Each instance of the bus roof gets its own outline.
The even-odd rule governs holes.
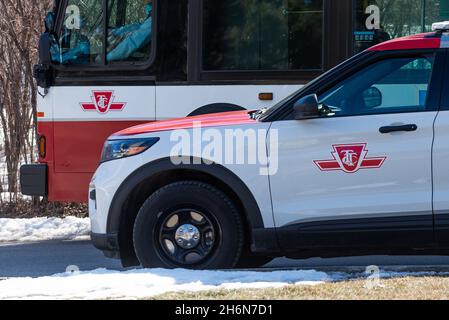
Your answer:
[[[395,39],[381,43],[370,48],[368,51],[382,51],[403,50],[426,49],[449,48],[449,35],[444,34],[438,31],[437,32],[433,32],[414,35]]]

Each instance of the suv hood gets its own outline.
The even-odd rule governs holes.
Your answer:
[[[230,126],[235,125],[256,123],[256,121],[250,117],[250,111],[245,110],[243,111],[236,111],[223,113],[211,114],[176,119],[170,120],[158,121],[132,127],[121,131],[114,134],[114,136],[123,136],[136,135],[155,132],[169,131],[183,129],[191,129],[195,126],[201,126],[201,128],[210,127]]]

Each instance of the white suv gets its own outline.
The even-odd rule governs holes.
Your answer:
[[[264,264],[274,257],[285,256],[296,258],[373,254],[448,253],[449,243],[449,90],[445,90],[444,80],[449,78],[448,36],[442,30],[383,43],[351,59],[322,76],[271,109],[251,112],[243,111],[158,122],[131,128],[111,136],[105,145],[101,163],[92,181],[89,192],[89,211],[92,222],[92,238],[95,245],[111,257],[120,257],[125,266],[141,264],[145,267],[190,268],[212,268],[256,267]],[[221,158],[218,151],[204,150],[204,142],[211,143],[213,137],[226,137],[230,133],[243,134],[246,143],[223,147]],[[178,141],[189,136],[193,146]]]

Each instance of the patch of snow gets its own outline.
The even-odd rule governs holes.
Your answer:
[[[0,195],[1,201],[5,202],[9,202],[14,199],[15,194],[11,192],[1,192]],[[17,193],[17,197],[18,199],[30,201],[32,198],[31,196],[27,196],[20,193]]]
[[[90,229],[90,222],[88,218],[78,218],[69,216],[64,218],[43,218],[21,219],[10,219],[4,218],[0,219],[0,242],[29,242],[53,240],[80,240],[89,239]]]
[[[249,289],[278,288],[290,285],[316,285],[326,282],[344,279],[341,274],[329,274],[312,270],[292,271],[256,272],[244,271],[203,271],[154,269],[148,270],[134,270],[122,272],[100,269],[89,272],[80,272],[59,274],[50,277],[32,278],[12,278],[0,282],[0,299],[31,299],[35,300],[46,299],[135,299],[151,297],[169,292],[177,292],[184,291],[195,292],[208,290],[231,289]]]

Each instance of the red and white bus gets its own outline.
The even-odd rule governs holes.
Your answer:
[[[39,87],[38,108],[39,164],[23,166],[21,170],[22,192],[27,195],[46,196],[52,201],[86,202],[89,180],[97,167],[103,142],[111,134],[122,129],[145,122],[207,113],[270,107],[297,90],[304,84],[352,55],[381,41],[430,28],[428,21],[442,20],[449,11],[449,0],[418,0],[423,6],[414,6],[410,13],[405,13],[397,1],[357,0],[250,0],[227,1],[206,0],[56,0],[53,11],[45,18],[46,30],[40,41],[40,64],[35,67],[35,74]],[[393,13],[396,9],[402,12],[401,20]],[[403,19],[405,14],[411,14],[410,19]]]

